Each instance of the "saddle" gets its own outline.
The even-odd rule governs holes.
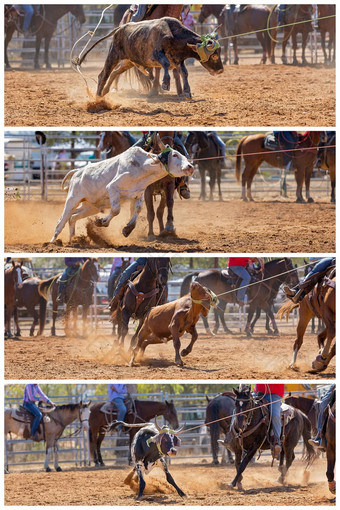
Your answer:
[[[294,417],[294,408],[289,405],[285,403],[281,403],[281,421],[282,431],[282,435],[284,435],[284,432],[285,428],[288,424]]]
[[[267,133],[263,143],[263,148],[274,151],[279,149],[278,143],[277,139],[273,133]]]
[[[226,283],[230,284],[232,288],[236,288],[240,285],[241,279],[241,278],[234,273],[231,268],[227,268],[229,269],[225,269],[221,270],[221,279]]]
[[[23,433],[23,438],[27,440],[31,435],[31,428],[34,417],[30,412],[21,405],[18,406],[20,407],[12,409],[12,416],[13,420],[23,423],[25,425]],[[40,424],[38,429],[38,433],[44,436],[44,424],[50,422],[50,417],[44,414],[42,420],[42,424]],[[43,431],[42,433],[41,426],[43,427]]]
[[[101,413],[107,414],[112,416],[112,414],[118,412],[117,407],[114,402],[105,402],[99,409]],[[129,396],[128,396],[124,399],[124,403],[127,409],[127,414],[133,411],[133,399]]]
[[[157,287],[146,293],[140,292],[138,291],[132,281],[129,280],[127,283],[128,286],[132,292],[136,299],[136,301],[134,313],[132,316],[136,314],[139,307],[144,300],[152,297],[158,293],[160,289],[158,288]]]

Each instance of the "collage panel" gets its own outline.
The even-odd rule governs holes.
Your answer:
[[[33,372],[39,380],[56,379],[82,379],[103,380],[111,378],[143,379],[147,370],[148,379],[245,379],[260,378],[290,380],[295,379],[335,378],[335,257],[271,257],[252,254],[237,256],[225,254],[221,257],[138,256],[134,257],[37,257],[12,259],[8,262],[9,272],[15,273],[15,265],[25,280],[16,291],[15,329],[8,329],[5,347],[5,375],[7,379],[27,379]],[[12,324],[8,316],[8,328]]]
[[[329,505],[331,493],[335,493],[334,470],[335,460],[331,453],[335,440],[335,385],[329,382],[272,384],[264,380],[247,384],[236,380],[232,383],[187,383],[183,381],[157,384],[145,380],[136,384],[112,381],[108,384],[73,384],[51,383],[38,385],[31,382],[5,385],[5,432],[10,432],[5,442],[6,463],[5,492],[5,505],[26,506],[49,505],[53,502],[59,505],[133,506],[140,502],[144,505],[242,506],[319,506]],[[38,406],[43,423],[37,425],[28,414],[27,396],[33,392],[45,401]],[[325,430],[328,445],[317,455],[312,436],[319,427]],[[317,408],[326,409],[324,420],[320,426],[317,416]],[[27,440],[36,428],[34,443]],[[280,458],[274,453],[282,446]],[[249,452],[242,458],[242,448]]]
[[[142,252],[165,253],[170,252],[309,253],[335,253],[335,131],[308,131],[268,130],[248,131],[236,129],[231,131],[100,131],[60,131],[6,130],[4,146],[5,158],[5,250],[12,253],[25,252]],[[177,152],[173,154],[167,146],[173,147]]]

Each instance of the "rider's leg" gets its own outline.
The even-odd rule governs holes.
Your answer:
[[[29,411],[34,417],[32,424],[31,434],[31,438],[37,440],[36,434],[42,418],[42,414],[41,412],[36,405],[32,402],[23,402],[23,407]]]
[[[321,433],[324,421],[324,413],[331,400],[333,393],[335,385],[331,385],[327,392],[324,395],[319,405],[319,409],[317,425],[317,432],[316,436],[312,439],[309,440],[309,443],[313,446],[319,448],[323,446],[322,443]]]
[[[280,442],[281,434],[281,414],[280,416],[281,408],[281,399],[279,395],[275,394],[268,394],[264,396],[264,400],[272,403],[268,407],[271,414],[271,426],[274,436],[274,455],[275,457],[280,454],[281,450],[281,440]]]
[[[34,13],[34,9],[32,5],[27,4],[23,4],[22,6],[21,4],[21,9],[24,10],[25,16],[23,25],[23,29],[22,27],[24,33],[27,33],[30,27],[32,19]]]
[[[292,299],[294,303],[300,302],[303,298],[309,291],[309,283],[312,287],[317,282],[311,281],[314,279],[318,280],[317,275],[325,272],[334,262],[334,257],[327,257],[329,258],[324,258],[317,263],[310,272],[298,285],[293,288],[291,288],[286,285],[283,288],[287,296]]]
[[[241,278],[241,282],[240,287],[237,292],[237,298],[239,302],[239,304],[244,304],[246,294],[247,290],[247,286],[250,282],[251,281],[251,277],[247,270],[242,266],[234,266],[231,268],[234,273]]]
[[[127,409],[126,408],[124,401],[124,399],[120,397],[116,397],[118,398],[114,398],[113,401],[115,404],[118,410],[117,421],[124,421]],[[118,425],[117,430],[120,432],[122,429],[122,425]]]

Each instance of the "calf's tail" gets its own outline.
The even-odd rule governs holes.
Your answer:
[[[115,33],[120,27],[117,27],[114,29],[109,33],[96,41],[80,58],[78,57],[76,58],[71,62],[75,65],[80,66],[83,62],[88,54],[92,51],[95,46],[96,46],[101,42],[114,35]]]
[[[65,184],[74,174],[74,173],[78,171],[78,169],[73,169],[68,172],[64,178],[61,184],[61,188],[63,191],[67,191],[68,189],[68,185],[66,188]]]

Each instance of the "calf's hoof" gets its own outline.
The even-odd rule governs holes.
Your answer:
[[[62,472],[62,469],[59,465],[56,469],[56,472]]]
[[[124,237],[128,237],[134,228],[134,226],[129,226],[131,227],[125,226],[122,231],[122,232],[124,236]]]

